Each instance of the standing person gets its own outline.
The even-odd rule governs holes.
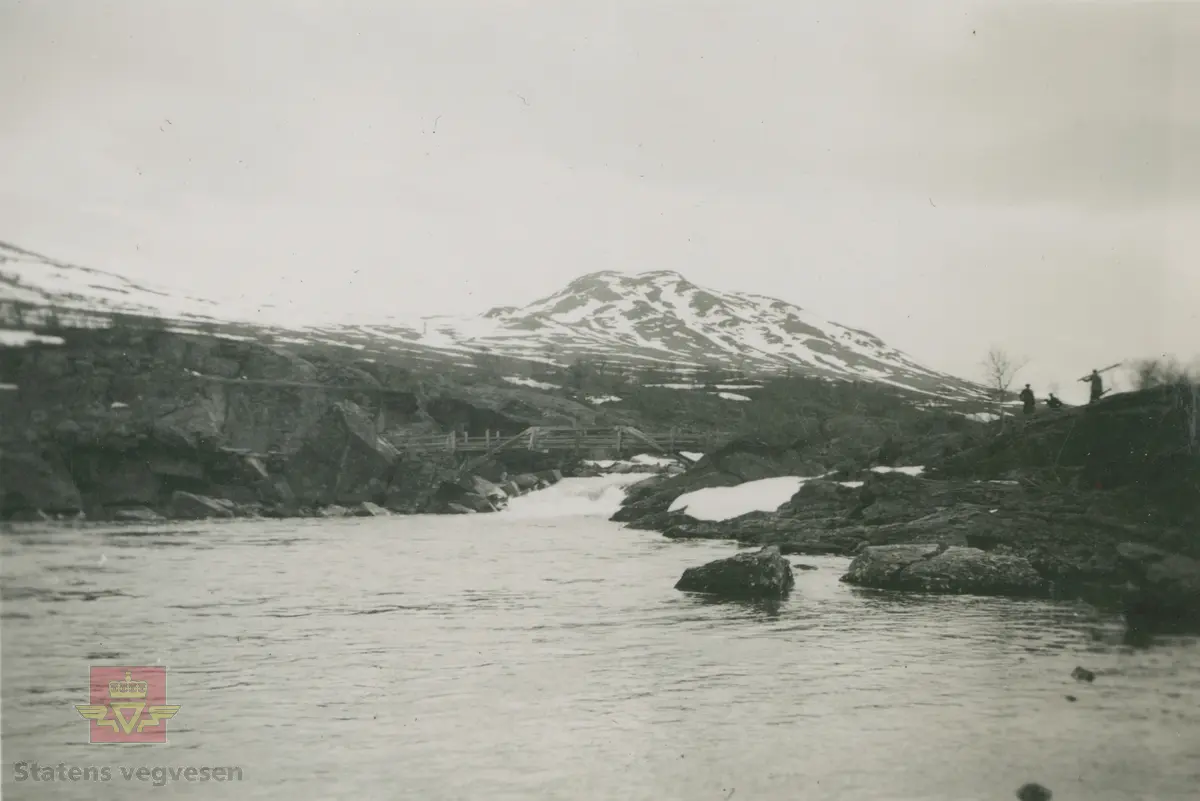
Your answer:
[[[1032,415],[1035,411],[1035,396],[1029,384],[1026,384],[1019,397],[1023,404],[1023,410],[1025,415]]]
[[[1093,370],[1089,376],[1081,380],[1081,381],[1090,383],[1090,394],[1089,403],[1094,403],[1098,401],[1104,393],[1103,388],[1103,382],[1098,370]]]

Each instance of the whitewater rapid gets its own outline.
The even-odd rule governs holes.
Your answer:
[[[508,517],[521,519],[559,517],[597,517],[608,518],[619,509],[629,487],[648,478],[653,474],[613,474],[594,477],[566,478],[549,488],[511,499],[507,508],[500,513]]]

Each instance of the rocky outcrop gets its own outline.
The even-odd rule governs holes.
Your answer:
[[[19,514],[27,514],[40,511],[51,514],[75,514],[83,508],[83,499],[70,474],[63,465],[52,462],[32,450],[17,450],[0,446],[0,520]]]
[[[1130,574],[1132,586],[1124,601],[1126,618],[1134,625],[1141,627],[1185,628],[1200,631],[1200,560],[1137,543],[1122,543],[1118,548],[1119,558]]]
[[[779,599],[788,595],[795,584],[790,565],[776,547],[766,547],[756,552],[744,553],[685,570],[675,586],[677,590],[707,594],[726,598],[767,599]]]
[[[367,501],[386,504],[393,467],[400,458],[400,452],[378,434],[373,419],[351,401],[342,401],[332,405],[329,409],[305,435],[301,447],[288,461],[285,476],[300,503],[323,505],[354,505]]]
[[[991,553],[975,548],[947,546],[934,544],[911,544],[866,547],[852,562],[842,580],[848,583],[871,588],[941,593],[1032,597],[1046,595],[1049,589],[1048,584],[1026,559],[1015,555]]]

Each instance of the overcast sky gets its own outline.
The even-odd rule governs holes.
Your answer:
[[[973,378],[992,344],[1032,359],[1021,378],[1067,391],[1089,367],[1166,351],[1190,359],[1200,341],[1200,2],[1101,2],[691,0],[0,0],[0,238],[45,254],[218,298],[268,299],[303,319],[473,312],[547,295],[584,271],[675,269],[701,285],[773,295],[878,335],[929,365]]]

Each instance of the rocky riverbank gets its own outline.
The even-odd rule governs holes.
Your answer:
[[[515,450],[484,458],[409,446],[405,443],[464,433],[513,435],[532,425],[588,425],[596,422],[596,410],[561,397],[514,387],[454,384],[435,375],[418,377],[403,368],[268,347],[256,343],[158,330],[110,328],[66,331],[61,345],[0,349],[1,374],[19,390],[0,393],[0,521],[82,519],[105,521],[176,519],[491,512],[515,496],[546,487],[581,465],[576,457]]]
[[[1195,618],[1200,624],[1200,469],[1194,437],[1194,395],[1167,387],[1108,398],[1093,406],[1026,421],[1011,421],[984,444],[928,462],[921,471],[836,470],[807,461],[803,448],[771,450],[761,443],[735,443],[682,475],[655,480],[633,488],[614,520],[661,532],[671,539],[702,538],[734,539],[747,546],[777,546],[782,553],[856,555],[845,580],[864,586],[913,591],[1087,598],[1101,602],[1122,600],[1141,617]],[[792,497],[773,511],[758,511],[723,520],[697,520],[671,505],[689,493],[773,476],[811,476]]]

